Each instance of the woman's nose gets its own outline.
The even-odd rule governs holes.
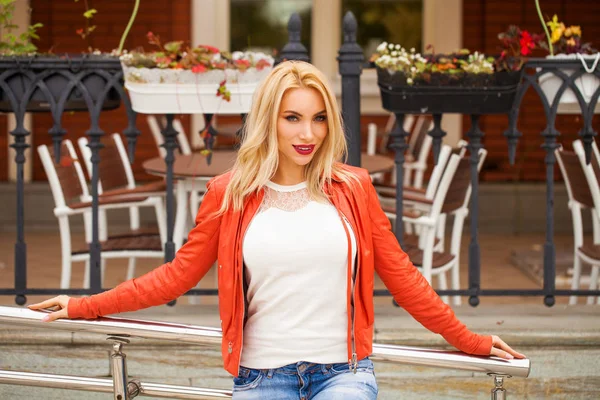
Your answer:
[[[312,139],[314,135],[313,132],[312,128],[312,124],[308,123],[306,124],[304,124],[300,133],[300,137],[303,139],[308,140]]]

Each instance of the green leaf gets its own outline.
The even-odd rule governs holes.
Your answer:
[[[98,13],[96,9],[90,9],[83,13],[84,18],[90,19],[93,18],[94,14]]]
[[[183,41],[173,41],[165,43],[164,48],[169,52],[179,52],[183,44]]]

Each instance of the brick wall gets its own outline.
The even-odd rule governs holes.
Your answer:
[[[482,116],[481,127],[485,133],[484,144],[489,153],[482,179],[488,181],[545,181],[544,150],[539,147],[544,142],[540,134],[546,125],[542,104],[534,90],[530,88],[521,106],[518,128],[523,134],[518,146],[516,165],[511,167],[508,162],[507,144],[503,134],[507,127],[508,121],[507,116]],[[499,54],[497,33],[507,29],[512,23],[530,31],[541,33],[542,29],[533,0],[463,0],[463,28],[464,46],[470,49],[483,51],[487,54]],[[568,25],[580,25],[583,33],[583,39],[594,43],[596,48],[600,45],[600,26],[597,21],[600,14],[600,1],[594,0],[541,0],[544,15],[550,17],[555,14]],[[561,134],[558,140],[566,148],[572,148],[571,142],[578,138],[578,132],[582,126],[582,120],[579,115],[560,115],[557,119],[556,128]],[[592,124],[597,130],[600,125],[600,118],[596,115]],[[468,130],[470,123],[469,119],[464,117],[464,132]],[[555,174],[556,179],[562,179],[557,167]]]

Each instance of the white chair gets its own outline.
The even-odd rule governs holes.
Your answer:
[[[70,142],[64,141],[62,146],[60,163],[56,164],[51,150],[45,145],[39,146],[37,150],[49,182],[55,203],[54,214],[58,219],[62,253],[61,288],[65,289],[70,287],[72,262],[85,261],[85,269],[83,287],[89,288],[90,265],[89,250],[92,235],[91,218],[91,198],[87,186],[79,184],[83,179],[83,171],[76,157],[70,157],[74,149]],[[163,259],[164,255],[161,238],[157,235],[146,235],[139,237],[122,237],[108,238],[105,231],[100,230],[99,239],[102,248],[101,255],[102,269],[101,276],[104,277],[104,260],[114,258],[121,258],[142,257]],[[162,204],[154,198],[143,197],[115,198],[99,199],[99,211],[128,207],[132,205],[140,207],[154,207],[158,214],[162,211]],[[73,250],[69,220],[70,216],[82,215],[84,222],[86,246]]]
[[[593,149],[590,164],[586,164],[583,145],[579,139],[573,142],[573,148],[579,160],[579,164],[583,172],[591,200],[583,188],[584,184],[581,180],[581,174],[576,175],[575,169],[569,170],[568,164],[565,160],[565,153],[561,154],[564,167],[569,177],[571,194],[577,201],[574,205],[578,214],[572,210],[574,228],[578,224],[578,230],[575,234],[574,268],[572,282],[572,289],[578,289],[581,282],[581,263],[584,262],[592,266],[590,277],[589,290],[596,290],[598,286],[598,281],[600,269],[600,227],[598,221],[600,221],[600,163]],[[583,239],[583,231],[581,217],[581,206],[578,211],[577,203],[589,207],[592,214],[593,232],[593,243],[586,243]],[[573,295],[570,299],[570,304],[576,304],[577,298]],[[593,296],[589,296],[586,304],[594,304]],[[600,296],[596,302],[600,305]]]
[[[404,248],[412,262],[421,270],[427,281],[431,284],[433,276],[437,276],[440,290],[448,289],[446,272],[450,271],[452,289],[457,291],[460,287],[460,247],[464,222],[468,212],[471,187],[470,159],[453,153],[445,166],[442,177],[431,204],[426,204],[429,208],[422,208],[415,212],[405,214],[402,220],[420,227],[418,243],[405,243]],[[454,215],[449,249],[445,250],[439,243],[440,227],[445,228],[446,215]],[[483,148],[479,153],[478,171],[480,170],[487,154]],[[461,305],[461,300],[460,296],[453,296],[453,305]],[[442,296],[445,302],[449,301],[448,296]]]
[[[139,207],[135,205],[129,205],[129,231],[117,234],[113,233],[107,238],[126,237],[131,237],[143,235],[159,235],[163,244],[166,242],[166,229],[165,212],[163,198],[165,194],[166,185],[164,181],[159,181],[139,186],[136,185],[125,147],[119,134],[115,133],[109,137],[105,147],[100,150],[101,161],[98,165],[99,175],[98,189],[99,199],[117,197],[123,198],[144,196],[150,198],[160,206],[155,210],[156,226],[144,229],[140,229],[140,220]],[[92,173],[91,150],[88,146],[87,138],[82,137],[77,140],[89,177]],[[136,258],[130,257],[126,279],[131,279],[135,276]],[[99,212],[101,230],[107,230],[107,219],[105,210]],[[76,157],[76,153],[69,141],[65,141],[71,149],[70,157]],[[79,185],[87,185],[85,179],[81,176],[84,180]]]

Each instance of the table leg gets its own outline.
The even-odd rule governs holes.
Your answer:
[[[185,236],[187,212],[187,192],[185,187],[186,183],[184,180],[178,180],[176,188],[177,206],[175,223],[174,227],[173,240],[175,247],[175,251],[179,250],[183,243],[184,236]]]

